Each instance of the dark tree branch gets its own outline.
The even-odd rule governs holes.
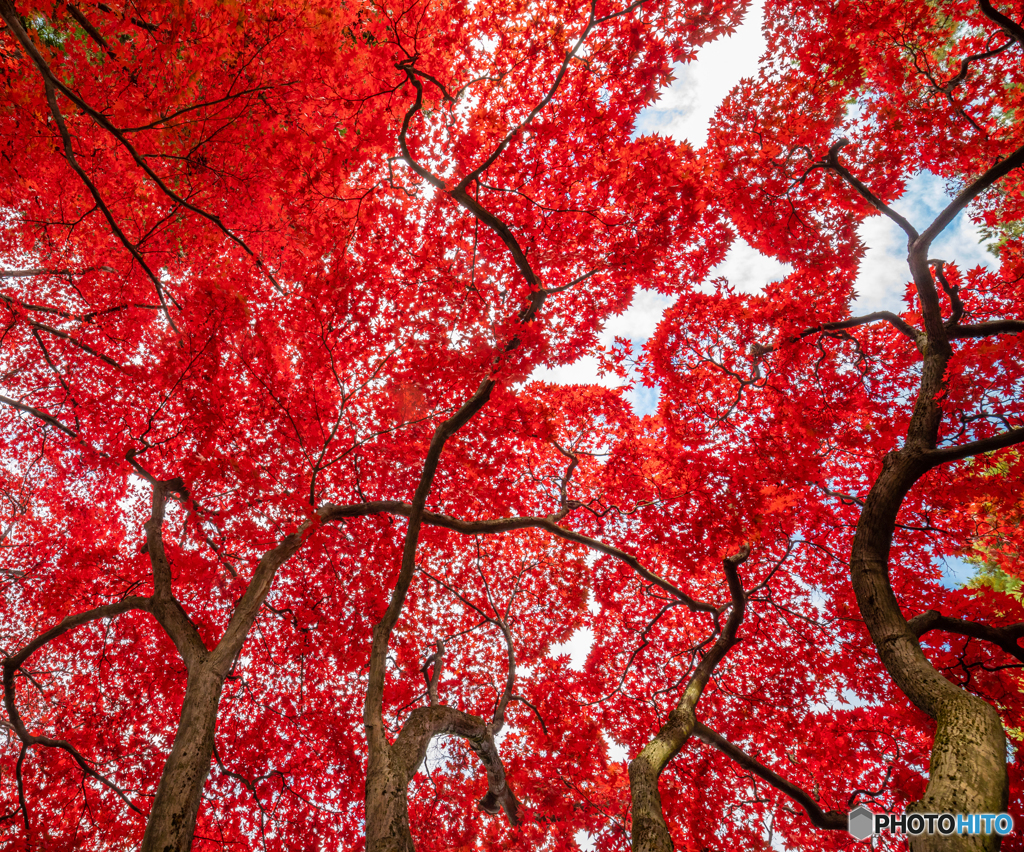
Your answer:
[[[373,631],[369,680],[364,716],[364,722],[370,732],[377,732],[383,737],[382,723],[384,678],[388,642],[392,631],[399,617],[416,568],[415,559],[420,530],[424,520],[426,502],[446,442],[453,435],[485,406],[495,386],[494,380],[487,378],[453,416],[438,426],[434,433],[425,458],[419,482],[407,512],[408,523],[399,574],[387,608]],[[318,514],[324,521],[340,515],[332,511],[336,507],[326,506]]]
[[[70,140],[62,117],[57,109],[54,88],[58,90],[111,136],[126,150],[133,160],[164,194],[176,204],[212,223],[229,239],[235,243],[250,256],[279,292],[284,292],[273,275],[260,258],[243,239],[226,227],[220,217],[193,204],[177,193],[153,170],[148,161],[104,114],[94,109],[73,90],[56,76],[25,31],[10,0],[0,0],[0,15],[10,28],[43,77],[51,110],[58,124],[65,146],[69,163],[86,183],[97,202],[104,211],[108,222],[140,263],[141,259],[137,252],[120,234],[120,230],[106,212],[97,190],[74,159]],[[143,265],[155,283],[162,300],[158,281],[147,266]]]
[[[71,437],[76,439],[79,437],[77,433],[50,415],[25,403],[14,400],[3,395],[0,395],[0,403],[4,404],[29,414],[45,423],[58,429]]]
[[[1024,146],[1021,146],[987,170],[973,182],[962,190],[940,213],[932,223],[919,236],[912,240],[913,245],[912,254],[926,255],[933,241],[969,203],[1010,172],[1024,164]]]
[[[880,321],[886,321],[903,334],[916,343],[919,341],[921,333],[913,326],[895,313],[888,311],[876,311],[868,314],[839,321],[825,323],[802,331],[789,340],[793,341],[820,333],[825,333],[857,327]],[[762,347],[764,351],[770,347]]]
[[[1014,21],[993,7],[990,0],[978,0],[979,7],[983,14],[998,25],[1009,36],[1024,48],[1024,27]]]
[[[25,793],[23,764],[27,753],[28,745],[23,742],[21,746],[16,764],[16,776],[19,806],[22,813],[27,840],[31,837],[31,826]]]
[[[913,633],[919,638],[930,631],[936,630],[982,640],[995,645],[1024,664],[1024,650],[1019,643],[1024,636],[1024,623],[1002,628],[995,628],[985,624],[944,616],[936,610],[929,610],[910,619],[908,625]]]
[[[519,803],[508,786],[503,763],[494,742],[494,728],[480,718],[447,706],[419,707],[412,711],[393,747],[394,758],[405,771],[406,783],[410,782],[424,760],[431,738],[440,735],[452,735],[464,738],[484,765],[488,780],[488,792],[477,805],[480,809],[493,815],[504,810],[511,825],[519,824]]]
[[[430,655],[424,663],[421,670],[425,677],[429,706],[434,707],[438,705],[438,686],[443,668],[444,652],[445,648],[442,639],[436,639],[436,651]]]
[[[151,515],[145,524],[146,538],[146,550],[149,556],[153,576],[154,592],[151,602],[151,611],[174,644],[189,671],[193,672],[206,661],[209,653],[195,626],[173,593],[171,568],[164,549],[162,533],[166,502],[171,493],[184,491],[184,485],[180,479],[159,482],[135,460],[135,451],[128,451],[127,458],[129,463],[149,481],[152,489],[152,504]]]
[[[118,58],[104,38],[74,3],[68,3],[67,6],[68,11],[75,20],[85,31],[95,43],[101,47],[107,54],[111,60],[117,62]]]
[[[722,561],[729,588],[732,608],[730,615],[711,649],[698,665],[675,707],[656,735],[629,764],[633,849],[637,852],[652,852],[672,849],[671,835],[664,817],[658,782],[661,772],[687,742],[694,731],[697,703],[714,670],[737,641],[737,633],[744,616],[746,597],[738,573],[738,567],[749,557],[750,548],[744,545],[737,554]]]
[[[1001,334],[1017,334],[1024,333],[1024,320],[1002,319],[967,325],[952,325],[948,329],[950,339],[965,338],[981,338]]]
[[[96,620],[113,617],[132,610],[151,612],[152,599],[137,597],[128,597],[118,602],[104,605],[65,618],[58,624],[41,634],[3,661],[3,679],[4,703],[11,726],[23,745],[19,763],[19,767],[28,746],[39,745],[61,749],[69,754],[85,774],[98,781],[112,791],[134,811],[141,814],[142,812],[117,785],[96,770],[86,758],[67,741],[34,735],[29,732],[16,706],[15,674],[31,654],[70,630]],[[27,810],[25,811],[27,829]]]
[[[560,526],[552,517],[521,517],[476,521],[467,521],[424,510],[422,517],[423,523],[453,530],[468,535],[492,534],[531,528],[543,529],[559,538],[576,543],[624,562],[645,580],[662,589],[680,601],[692,611],[716,614],[719,610],[713,605],[693,598],[683,592],[674,585],[646,568],[633,556],[613,546]],[[323,521],[382,513],[396,514],[407,517],[411,514],[412,505],[399,501],[377,501],[346,506],[326,505],[320,510]]]
[[[959,294],[959,288],[951,285],[944,273],[944,261],[936,259],[931,259],[927,262],[933,267],[935,276],[939,280],[940,284],[950,301],[951,309],[951,315],[946,322],[947,329],[950,330],[955,327],[964,314],[965,308]]]
[[[590,14],[587,24],[573,47],[567,53],[550,87],[543,97],[520,123],[513,127],[478,167],[467,174],[455,189],[464,193],[468,187],[493,165],[512,141],[522,132],[550,102],[556,94],[573,59],[582,47],[594,26],[598,21],[594,13],[595,5],[592,1]],[[637,3],[630,7],[635,8]]]
[[[834,811],[824,812],[809,794],[799,787],[783,778],[714,731],[698,721],[694,726],[693,735],[707,744],[716,748],[745,770],[752,773],[794,801],[805,810],[812,824],[817,828],[827,830],[846,830],[848,826],[847,814]]]
[[[966,444],[938,448],[924,451],[924,459],[929,467],[934,467],[946,463],[963,459],[980,454],[1009,447],[1024,441],[1024,428],[1015,428],[985,439],[970,442]]]
[[[961,60],[960,68],[957,74],[944,84],[940,85],[936,83],[936,88],[945,94],[949,94],[965,80],[972,64],[975,62],[990,58],[1000,54],[1015,42],[1011,40],[996,48],[979,53],[971,55]]]
[[[112,212],[103,199],[98,188],[78,162],[73,150],[72,141],[56,99],[54,85],[47,76],[44,81],[48,105],[56,123],[63,145],[66,160],[88,189],[107,222],[113,234],[129,252],[146,274],[152,283],[165,316],[173,329],[177,330],[169,311],[163,288],[159,278],[146,262],[137,246],[129,240],[115,220]]]
[[[838,161],[842,148],[851,143],[848,138],[843,137],[832,145],[820,166],[836,173],[860,194],[875,209],[897,224],[907,234],[909,242],[919,239],[919,234],[909,221],[886,204],[844,166]]]
[[[118,362],[106,355],[97,351],[87,344],[72,335],[60,330],[39,322],[31,320],[27,320],[28,324],[35,329],[46,332],[67,342],[75,346],[88,354],[101,360],[119,370],[125,369]]]

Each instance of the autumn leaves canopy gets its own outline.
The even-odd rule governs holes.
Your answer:
[[[773,0],[763,7],[768,49],[757,76],[740,82],[715,114],[705,148],[643,133],[642,111],[672,82],[672,69],[753,13],[743,2],[208,2],[72,3],[0,0],[0,635],[5,707],[0,734],[0,835],[20,850],[575,849],[585,835],[602,850],[851,848],[844,815],[854,803],[897,810],[1018,812],[1023,606],[1013,593],[947,588],[942,561],[981,549],[1007,573],[1018,569],[1024,270],[1020,244],[1024,30],[1009,3]],[[854,310],[861,221],[885,215],[908,237],[905,311]],[[793,269],[757,294],[742,294],[711,272],[739,237]],[[602,328],[644,289],[671,300],[651,340],[599,345]],[[994,261],[973,270],[931,251],[938,233],[967,216],[988,234]],[[902,190],[921,171],[945,180],[950,202],[935,216],[899,207]],[[569,386],[537,381],[539,370],[590,358],[609,382]],[[996,839],[920,838],[914,850],[996,848]],[[622,383],[657,389],[657,404],[638,410]]]

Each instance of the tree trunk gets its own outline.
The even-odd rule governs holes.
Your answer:
[[[224,680],[207,665],[190,672],[176,735],[159,784],[140,852],[188,852],[191,847],[203,788],[209,773],[214,747],[218,704]]]
[[[930,780],[924,797],[909,809],[925,813],[999,813],[1005,811],[1008,801],[1008,784],[1006,766],[1006,741],[1000,717],[993,707],[978,697],[963,693],[946,701],[937,714],[937,730],[930,762]],[[911,840],[910,847],[913,852],[992,852],[1000,847],[1001,837],[993,833],[981,835],[923,835]]]
[[[406,767],[397,760],[393,748],[387,741],[382,731],[378,728],[376,732],[369,732],[369,754],[366,787],[366,852],[415,852],[409,821],[407,793],[408,779]]]
[[[628,768],[631,798],[631,852],[671,852],[674,848],[670,833],[664,817],[658,783],[661,772],[692,735],[695,723],[694,711],[685,712],[677,709],[671,713],[667,722],[658,733],[630,763]]]
[[[1008,799],[1005,735],[999,715],[991,705],[948,681],[928,662],[893,593],[888,574],[888,557],[899,507],[910,488],[929,468],[923,454],[907,448],[887,457],[882,472],[866,500],[853,545],[851,573],[858,605],[883,663],[897,685],[915,705],[937,721],[937,729],[930,762],[930,779],[924,798],[912,806],[912,810],[929,813],[998,813],[1004,810]],[[909,840],[911,852],[993,852],[1001,846],[999,835],[936,835],[922,834]]]

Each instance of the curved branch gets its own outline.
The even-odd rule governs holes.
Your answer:
[[[998,25],[1009,36],[1024,48],[1024,28],[1005,15],[994,8],[989,0],[978,0],[979,7],[983,14]]]
[[[737,633],[745,614],[746,597],[738,573],[738,566],[747,560],[751,551],[749,546],[744,545],[737,554],[723,560],[723,566],[729,588],[732,608],[721,633],[709,652],[698,665],[679,703],[677,710],[685,705],[690,712],[695,710],[699,698],[715,669],[729,651],[737,642]]]
[[[935,86],[937,89],[945,94],[949,94],[966,79],[972,63],[993,57],[1002,53],[1014,43],[1013,39],[996,48],[979,53],[971,55],[961,60],[960,68],[957,74],[944,84]]]
[[[935,276],[949,299],[952,311],[950,317],[946,322],[947,332],[959,323],[965,312],[965,307],[959,294],[960,288],[951,284],[945,274],[944,269],[945,261],[937,259],[929,259],[928,263],[933,267]]]
[[[28,746],[39,745],[56,748],[66,751],[86,774],[110,789],[133,810],[138,813],[143,813],[120,788],[90,765],[89,761],[67,741],[34,735],[29,732],[16,706],[14,674],[31,654],[70,630],[95,620],[112,617],[133,610],[152,612],[151,599],[139,597],[128,597],[115,603],[100,606],[65,618],[58,624],[38,636],[17,652],[7,657],[3,663],[3,678],[4,704],[13,729],[23,744],[19,765]]]
[[[834,172],[838,175],[852,187],[874,208],[899,226],[907,235],[909,240],[913,241],[919,238],[919,234],[909,221],[886,204],[844,166],[839,161],[839,155],[842,149],[851,142],[844,136],[832,145],[820,166]]]
[[[480,165],[465,176],[455,190],[465,192],[471,183],[479,178],[501,155],[514,138],[543,110],[556,94],[573,59],[583,45],[597,21],[594,12],[595,4],[592,2],[590,15],[585,28],[570,51],[568,51],[550,87],[543,97],[523,120],[509,131],[492,152]]]
[[[422,514],[423,523],[448,529],[468,535],[492,534],[530,528],[542,529],[564,540],[576,543],[624,562],[644,579],[662,589],[680,601],[694,612],[704,612],[714,615],[719,611],[715,606],[692,598],[674,585],[643,566],[636,557],[613,546],[560,526],[552,517],[517,517],[478,521],[467,521],[424,510]],[[399,501],[375,501],[347,506],[326,505],[320,511],[322,520],[327,521],[345,517],[355,517],[381,513],[389,513],[409,517],[412,509],[410,504]]]
[[[166,502],[170,494],[184,492],[184,485],[181,480],[159,481],[143,469],[135,459],[135,451],[128,451],[127,458],[134,468],[149,481],[152,488],[152,506],[150,519],[145,523],[146,539],[146,550],[149,556],[153,575],[154,593],[151,602],[151,611],[174,644],[189,671],[194,671],[208,656],[208,651],[191,619],[173,593],[171,568],[164,549],[162,531]]]
[[[985,624],[944,616],[936,610],[929,610],[914,617],[908,621],[908,626],[919,638],[929,631],[937,630],[982,640],[995,645],[1021,662],[1024,662],[1024,650],[1019,643],[1024,636],[1024,623],[1002,628],[995,628]]]
[[[790,338],[791,342],[819,333],[825,333],[857,327],[884,320],[917,344],[921,333],[915,327],[893,312],[887,311],[877,311],[868,314],[839,321],[825,323],[802,331]],[[760,347],[760,351],[772,351],[770,346]]]
[[[428,449],[417,488],[405,514],[408,520],[399,573],[386,610],[374,628],[370,657],[370,668],[364,708],[364,724],[367,729],[371,749],[387,746],[382,723],[383,711],[383,698],[387,652],[390,635],[399,618],[416,569],[415,561],[420,531],[424,520],[425,506],[445,444],[455,433],[486,405],[495,386],[495,380],[487,378],[453,416],[439,425],[435,430]],[[326,520],[333,515],[326,506],[318,513],[321,520]]]
[[[480,718],[448,706],[418,707],[410,715],[393,747],[394,756],[405,771],[406,783],[410,782],[424,759],[432,737],[446,734],[464,738],[483,764],[488,777],[488,793],[477,803],[480,809],[491,814],[505,812],[510,824],[514,826],[519,823],[519,803],[507,783],[504,766],[494,741],[494,728]]]
[[[719,734],[698,721],[694,726],[693,734],[702,741],[716,748],[744,769],[754,774],[801,806],[806,812],[812,824],[817,828],[825,830],[846,830],[848,826],[848,814],[833,811],[824,812],[806,791],[778,775]]]

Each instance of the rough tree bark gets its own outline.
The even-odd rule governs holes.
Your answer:
[[[950,340],[958,335],[962,309],[954,291],[947,291],[954,311],[948,321],[943,318],[935,278],[943,284],[941,264],[927,259],[932,241],[976,196],[1024,161],[1024,148],[1015,151],[962,191],[922,233],[884,204],[837,162],[844,139],[831,148],[825,165],[840,175],[874,206],[898,223],[908,236],[908,261],[921,304],[924,330],[915,332],[923,370],[904,446],[888,456],[865,501],[852,546],[850,575],[860,610],[884,666],[898,686],[916,706],[936,720],[936,734],[930,761],[929,783],[924,798],[911,807],[918,812],[997,813],[1005,809],[1008,798],[1005,733],[999,715],[991,705],[949,681],[932,666],[921,649],[919,637],[903,614],[889,581],[888,560],[899,510],[907,493],[932,467],[1020,441],[1015,429],[998,439],[938,450],[946,370],[954,355]],[[921,835],[910,839],[911,852],[995,852],[1002,838],[994,835]],[[939,265],[933,277],[932,266]]]
[[[737,567],[749,557],[751,548],[744,546],[736,555],[725,559],[723,565],[729,587],[731,602],[719,608],[715,614],[716,625],[725,608],[731,605],[729,616],[712,648],[697,667],[679,701],[658,733],[629,764],[631,804],[631,847],[634,852],[672,852],[674,846],[664,817],[658,782],[663,770],[690,738],[697,723],[695,714],[698,701],[714,670],[737,641],[737,632],[743,620],[746,600]]]
[[[514,825],[517,820],[518,807],[505,779],[504,770],[494,742],[495,725],[485,723],[482,719],[446,706],[437,706],[436,683],[443,655],[439,645],[430,697],[431,706],[414,710],[404,724],[396,742],[390,743],[384,729],[384,691],[388,644],[391,633],[397,623],[416,568],[415,560],[419,534],[425,516],[425,506],[445,442],[485,406],[496,384],[488,377],[454,415],[436,428],[426,455],[420,480],[410,507],[400,572],[388,606],[380,620],[374,627],[364,713],[369,755],[366,785],[366,852],[412,852],[414,845],[408,815],[407,788],[424,758],[431,739],[440,734],[453,734],[467,739],[487,770],[489,792],[480,806],[493,813],[503,808]],[[499,728],[509,696],[508,686],[494,714]],[[510,681],[513,664],[510,657]]]
[[[261,558],[245,591],[235,608],[224,634],[213,650],[207,650],[195,626],[173,594],[170,565],[164,551],[162,533],[166,501],[173,492],[189,498],[181,480],[159,481],[138,465],[132,453],[128,459],[150,484],[153,492],[153,512],[146,525],[147,547],[153,571],[154,593],[150,603],[151,610],[180,653],[188,672],[185,696],[174,740],[161,777],[139,852],[187,852],[191,849],[202,793],[213,759],[217,717],[223,685],[269,591],[276,572],[301,546],[304,535],[315,522],[310,519]]]

